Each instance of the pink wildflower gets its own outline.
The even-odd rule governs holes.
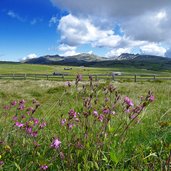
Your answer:
[[[16,121],[18,119],[17,116],[13,116],[13,120]]]
[[[40,169],[43,170],[47,170],[48,168],[48,166],[47,165],[44,165],[40,166]]]
[[[62,119],[61,122],[62,127],[66,122],[66,119]]]
[[[100,114],[98,118],[99,121],[102,122],[103,122],[104,116],[105,115]]]
[[[51,142],[51,147],[54,147],[52,148],[58,149],[61,143],[62,142],[58,140],[60,139],[54,139],[52,143]]]
[[[24,126],[25,125],[19,122],[16,122],[15,125],[20,128]]]
[[[11,104],[11,106],[15,106],[17,103],[17,101],[12,101]]]
[[[126,98],[125,96],[124,101],[128,106],[134,106],[133,102],[127,97]]]
[[[68,114],[69,114],[69,115],[72,119],[74,117],[75,118],[77,114],[76,113],[73,109],[71,109]]]
[[[152,94],[149,98],[149,101],[152,102],[156,99],[155,98]]]
[[[46,126],[46,122],[44,122],[40,124],[40,129],[44,128]]]
[[[93,113],[95,117],[98,117],[98,113],[95,109],[93,112]]]

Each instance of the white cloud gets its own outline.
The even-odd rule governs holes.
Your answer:
[[[69,51],[65,51],[65,52],[60,54],[60,56],[69,56],[78,55],[80,53],[75,52],[77,51],[71,50]]]
[[[49,21],[49,26],[53,26],[52,25],[57,23],[58,21],[57,17],[54,16],[53,15]]]
[[[115,57],[119,56],[123,53],[131,53],[131,49],[129,48],[119,48],[117,49],[113,49],[106,54],[105,56],[108,57]]]
[[[10,9],[7,13],[7,15],[11,17],[12,18],[16,19],[22,22],[24,22],[26,20],[19,15],[13,11],[11,10]]]
[[[76,46],[70,46],[66,44],[62,44],[58,46],[58,49],[61,51],[69,51],[76,50]]]
[[[92,20],[82,18],[78,18],[70,14],[69,15],[62,17],[59,23],[58,28],[58,29],[61,33],[61,38],[64,43],[74,46],[76,45],[89,43],[93,46],[102,47],[106,47],[106,46],[110,47],[114,47],[118,45],[120,42],[122,38],[119,36],[114,34],[114,33],[111,28],[111,30],[105,30],[95,26],[91,21]]]
[[[171,48],[167,50],[165,54],[165,56],[171,58]]]
[[[93,0],[94,1],[80,0],[82,1],[77,0],[73,1],[69,0],[50,0],[54,5],[68,11],[71,14],[61,18],[58,28],[61,32],[62,37],[62,41],[68,44],[73,45],[84,44],[89,43],[93,46],[104,47],[108,47],[116,49],[123,48],[137,48],[141,47],[146,53],[147,51],[143,49],[149,45],[146,44],[153,44],[148,47],[152,50],[147,49],[151,54],[154,49],[156,51],[152,54],[164,54],[165,48],[158,44],[164,44],[171,48],[171,7],[171,1],[169,0],[162,1],[160,0],[143,1],[131,0]],[[116,23],[120,26],[123,32],[124,36],[117,35],[113,30]],[[154,44],[159,48],[154,48]],[[157,49],[162,50],[158,53]]]
[[[39,57],[34,53],[32,53],[28,55],[21,60],[33,59]]]
[[[77,47],[75,46],[70,46],[66,44],[62,44],[58,46],[58,50],[63,52],[59,55],[62,56],[71,56],[79,54],[79,53],[76,52]]]
[[[165,56],[166,50],[166,49],[162,47],[158,44],[154,43],[150,43],[148,44],[147,44],[143,46],[140,47],[140,49],[143,55],[144,54],[154,55],[161,56]]]

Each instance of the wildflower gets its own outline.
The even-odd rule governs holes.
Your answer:
[[[125,97],[124,100],[125,103],[130,107],[130,106],[134,106],[133,102],[127,97]]]
[[[76,112],[72,109],[71,109],[68,114],[69,114],[69,115],[72,119],[74,117],[75,119],[76,115]]]
[[[33,121],[36,126],[39,122],[39,120],[35,118],[33,118]]]
[[[44,165],[40,166],[40,169],[43,170],[47,170],[48,168],[48,166],[47,165]]]
[[[99,121],[102,122],[103,122],[104,116],[105,115],[100,114],[98,118]]]
[[[66,83],[66,86],[71,87],[71,84],[68,80]]]
[[[62,119],[61,122],[62,127],[66,122],[66,119]]]
[[[39,127],[40,127],[40,129],[44,128],[46,126],[46,122],[42,122],[44,123],[41,123]]]
[[[18,110],[24,110],[25,106],[22,104],[20,104],[18,108]]]
[[[93,112],[93,113],[95,117],[98,117],[98,113],[95,109]]]
[[[37,137],[38,136],[38,132],[37,131],[33,131],[31,134],[32,137]]]
[[[4,110],[9,110],[10,108],[10,106],[6,105],[5,107],[4,105]]]
[[[13,116],[12,120],[13,119],[15,121],[18,119],[17,116]]]
[[[74,124],[69,123],[68,126],[69,129],[72,129],[74,125]]]
[[[109,114],[110,112],[110,110],[105,108],[103,110],[103,114]]]
[[[79,122],[79,118],[75,118],[75,121],[78,122]]]
[[[11,106],[15,106],[17,103],[17,101],[12,101],[11,104]]]
[[[149,98],[149,101],[152,102],[153,102],[155,98],[152,94]]]
[[[16,122],[15,125],[20,128],[24,126],[25,125],[19,122]]]
[[[19,104],[25,104],[26,101],[23,99],[19,101]]]
[[[62,142],[58,140],[60,139],[54,139],[52,143],[51,142],[51,147],[54,147],[52,148],[58,149],[61,143]]]
[[[27,127],[26,130],[27,133],[31,134],[32,132],[32,127]]]

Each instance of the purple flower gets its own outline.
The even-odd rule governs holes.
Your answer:
[[[105,108],[104,110],[103,108],[103,114],[109,114],[110,112],[110,110]]]
[[[5,107],[4,105],[4,110],[9,110],[10,108],[10,106],[6,105]]]
[[[100,114],[98,118],[99,121],[102,122],[103,122],[104,116],[105,115]]]
[[[46,126],[46,122],[44,122],[40,124],[40,127],[41,129],[45,127]]]
[[[20,104],[18,108],[18,110],[24,110],[25,107],[24,104]]]
[[[130,106],[134,106],[133,102],[127,97],[125,97],[124,100],[125,103],[130,107]]]
[[[61,122],[62,127],[66,122],[66,119],[62,119]]]
[[[15,106],[17,103],[17,101],[12,101],[11,104],[11,106]]]
[[[98,113],[95,109],[93,112],[93,113],[95,117],[98,117]]]
[[[48,168],[48,166],[47,165],[44,165],[40,166],[40,169],[43,170],[47,170]]]
[[[17,116],[13,116],[13,120],[16,121],[18,119]]]
[[[33,131],[31,134],[32,137],[37,137],[38,136],[38,132],[37,131]]]
[[[16,122],[15,125],[20,128],[24,126],[25,125],[19,122]]]
[[[72,119],[74,117],[75,118],[77,114],[76,113],[73,109],[71,109],[68,114],[69,114],[69,115]]]
[[[58,140],[60,139],[54,139],[52,143],[51,142],[51,147],[54,147],[52,148],[58,149],[61,143],[62,142]]]
[[[68,126],[69,129],[72,129],[74,125],[74,124],[69,123]]]
[[[31,127],[27,127],[26,130],[27,133],[31,134],[32,132],[32,128]]]
[[[19,104],[25,104],[26,101],[23,99],[19,101]]]
[[[39,122],[39,120],[35,118],[33,118],[33,121],[36,126]]]
[[[66,84],[66,86],[71,87],[71,83],[68,81],[64,84]]]
[[[155,98],[152,94],[149,98],[149,101],[152,102],[156,99]]]

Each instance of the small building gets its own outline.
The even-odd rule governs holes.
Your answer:
[[[70,68],[64,68],[64,70],[72,70],[71,66]]]
[[[123,74],[120,72],[112,72],[113,77],[114,76],[119,76]]]

